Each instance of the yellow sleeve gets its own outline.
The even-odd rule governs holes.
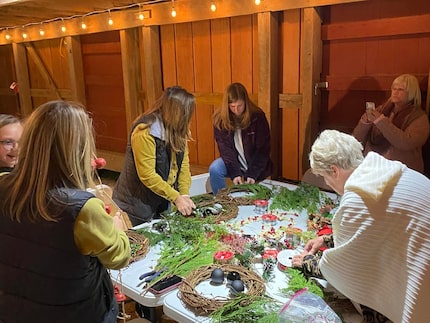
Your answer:
[[[168,200],[175,201],[179,194],[171,185],[162,179],[160,175],[156,173],[155,167],[156,165],[156,147],[154,138],[149,134],[150,129],[145,127],[145,125],[139,125],[134,130],[131,137],[131,146],[133,151],[135,164],[137,173],[140,180],[145,186],[156,194]]]
[[[131,255],[131,251],[128,237],[124,232],[115,228],[112,217],[106,213],[104,203],[100,200],[96,198],[91,198],[85,203],[77,217],[74,226],[74,237],[76,245],[82,254],[97,257],[106,268],[115,269],[119,269],[128,265]]]
[[[191,186],[191,173],[190,169],[189,156],[188,145],[187,145],[184,153],[184,157],[182,162],[181,169],[178,180],[178,188],[181,195],[189,195],[189,191]]]

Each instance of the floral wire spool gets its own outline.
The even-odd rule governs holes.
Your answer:
[[[132,230],[127,230],[125,232],[129,239],[131,250],[131,258],[129,262],[130,263],[132,263],[138,260],[143,257],[148,253],[149,247],[149,239],[142,234],[140,234]]]
[[[257,214],[262,214],[267,213],[268,209],[268,202],[267,200],[263,200],[257,199],[259,200],[255,200],[254,203],[255,206],[254,211]]]
[[[179,296],[184,303],[193,309],[198,315],[203,314],[209,314],[216,310],[218,310],[231,300],[230,298],[220,296],[212,298],[207,298],[196,291],[195,287],[200,283],[204,281],[209,280],[214,269],[219,268],[223,270],[223,272],[236,272],[240,275],[241,279],[245,285],[247,290],[246,294],[252,296],[262,296],[265,292],[265,282],[258,274],[242,266],[230,265],[231,264],[220,265],[215,264],[207,266],[203,266],[191,272],[183,281],[179,288]],[[244,306],[248,304],[240,304]]]
[[[215,252],[214,257],[214,263],[222,264],[226,264],[231,263],[234,257],[234,253],[232,251],[228,251],[219,251]]]

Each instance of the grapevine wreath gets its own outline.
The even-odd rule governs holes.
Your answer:
[[[149,239],[144,235],[132,230],[127,230],[125,232],[129,239],[131,251],[131,257],[129,263],[132,263],[138,260],[146,255],[149,249]]]
[[[227,297],[219,297],[209,298],[205,297],[196,291],[195,287],[202,282],[210,279],[212,271],[217,268],[222,269],[224,273],[233,272],[237,272],[240,276],[247,289],[246,294],[250,296],[262,296],[265,292],[265,282],[258,274],[242,266],[226,264],[211,264],[213,265],[203,266],[189,273],[189,274],[183,281],[179,288],[179,296],[184,303],[194,309],[198,315],[204,314],[208,314],[219,309],[232,300]],[[244,306],[248,304],[240,304]]]

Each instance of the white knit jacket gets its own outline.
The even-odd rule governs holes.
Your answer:
[[[345,184],[345,191],[333,220],[333,234],[335,247],[324,252],[320,264],[323,275],[333,286],[350,299],[380,312],[395,322],[430,323],[430,180],[423,175],[408,168],[400,162],[388,160],[371,151],[360,166],[354,171]]]

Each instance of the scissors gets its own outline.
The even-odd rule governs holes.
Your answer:
[[[167,269],[165,268],[163,268],[159,270],[154,270],[144,273],[140,276],[139,275],[139,280],[143,280],[145,282],[150,282],[156,278]]]

